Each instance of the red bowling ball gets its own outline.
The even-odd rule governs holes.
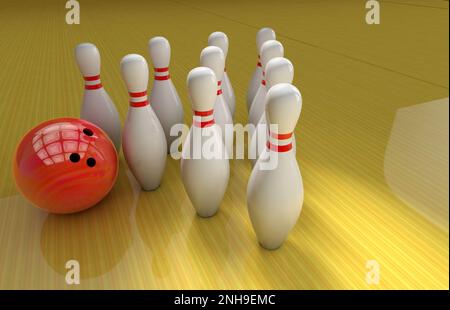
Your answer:
[[[22,139],[17,147],[13,161],[13,170],[16,184],[21,193],[34,205],[51,213],[72,213],[81,211],[93,206],[105,197],[114,185],[118,172],[118,157],[115,147],[105,132],[95,125],[87,121],[74,118],[60,118],[44,122],[29,131]]]

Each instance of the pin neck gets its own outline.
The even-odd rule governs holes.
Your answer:
[[[223,91],[222,93],[222,89],[221,87],[222,81],[218,81],[217,83],[218,85],[217,96],[222,95]]]
[[[147,95],[147,91],[142,91],[144,92],[129,92],[130,100],[130,106],[138,108],[139,107],[144,107],[150,104]]]
[[[170,80],[169,67],[164,67],[162,68],[154,68],[155,75],[154,76],[155,80],[161,81],[164,80]]]
[[[283,134],[278,134],[270,131],[269,138],[266,145],[268,149],[272,151],[281,153],[290,151],[292,148],[292,141],[291,139],[293,134],[292,132]]]
[[[100,75],[97,75],[93,76],[84,76],[85,84],[85,89],[88,90],[94,90],[102,88],[101,80],[100,79]]]
[[[257,67],[262,67],[262,65],[260,61],[260,55],[258,55]]]
[[[194,127],[203,128],[211,126],[215,124],[213,114],[214,110],[212,108],[211,110],[205,111],[194,111],[193,121],[193,125]]]

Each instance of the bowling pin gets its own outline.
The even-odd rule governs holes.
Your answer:
[[[227,104],[228,104],[232,117],[234,117],[236,100],[233,88],[232,86],[226,70],[226,66],[225,66],[223,75],[222,84],[223,95]],[[208,41],[208,46],[216,46],[222,49],[224,56],[226,62],[228,51],[229,43],[228,38],[226,34],[222,32],[214,32],[209,35]]]
[[[265,105],[264,103],[267,92],[265,77],[265,73],[263,70],[262,75],[262,79],[258,89],[251,105],[249,113],[249,119],[248,123],[256,126],[263,113]],[[262,67],[264,70],[270,60],[276,57],[284,57],[284,49],[281,43],[275,40],[269,40],[264,43],[261,48],[261,59]]]
[[[192,106],[194,116],[192,125],[183,146],[181,162],[181,170],[182,180],[186,191],[198,215],[202,217],[210,217],[216,213],[220,205],[226,190],[230,174],[229,162],[225,156],[225,149],[218,125],[214,122],[213,108],[216,100],[217,84],[217,80],[214,73],[211,69],[204,67],[199,67],[192,70],[188,75],[187,84]],[[216,156],[206,153],[215,148]]]
[[[262,66],[260,60],[260,51],[262,46],[266,41],[271,40],[275,40],[276,38],[275,32],[270,28],[264,27],[266,28],[261,28],[258,32],[256,36],[256,43],[258,58],[256,69],[255,69],[247,91],[247,97],[246,101],[247,105],[247,111],[249,111],[254,98],[261,82],[262,78]]]
[[[170,131],[173,125],[183,123],[183,108],[178,94],[171,80],[169,72],[169,67],[171,52],[170,44],[166,38],[162,37],[155,37],[149,40],[148,47],[149,52],[154,68],[154,80],[150,98],[151,105],[153,110],[157,116],[163,128],[167,142],[167,149],[170,153],[170,146],[177,136],[171,136]]]
[[[214,121],[221,127],[222,135],[225,145],[227,151],[230,156],[232,155],[233,141],[233,127],[232,129],[233,121],[232,116],[228,106],[224,99],[222,89],[221,89],[225,60],[224,55],[221,49],[215,46],[208,46],[202,50],[200,58],[200,65],[212,69],[216,76],[217,82],[217,94],[214,106]]]
[[[290,84],[282,83],[274,86],[269,90],[267,98],[267,118],[269,123],[278,125],[277,130],[271,130],[267,145],[260,158],[255,165],[250,176],[247,189],[247,204],[251,222],[259,242],[264,248],[272,250],[280,247],[297,222],[302,208],[304,195],[302,177],[292,147],[292,135],[301,112],[302,100],[300,92]],[[263,166],[268,164],[268,160],[275,164],[269,169]]]
[[[83,43],[76,46],[75,51],[76,60],[81,73],[85,81],[85,88],[80,118],[87,120],[97,125],[105,131],[116,147],[117,152],[120,152],[121,140],[121,125],[118,112],[114,104],[103,87],[100,78],[100,73],[101,61],[100,54],[96,46],[90,43]]]
[[[266,88],[269,89],[275,85],[281,83],[287,83],[291,84],[293,80],[294,74],[294,68],[292,64],[288,59],[281,57],[276,57],[269,61],[265,68],[265,72]],[[264,111],[257,125],[256,131],[253,134],[250,139],[250,148],[256,151],[256,157],[251,159],[253,165],[254,165],[265,147],[267,139],[268,127],[266,124],[266,115]],[[295,135],[292,139],[294,154],[295,152]],[[267,102],[265,99],[265,106]]]
[[[163,129],[147,98],[147,90],[149,74],[148,65],[145,59],[141,55],[133,54],[129,54],[124,57],[121,62],[121,73],[129,93],[130,99],[130,105],[124,127],[122,144],[125,159],[131,171],[141,186],[145,190],[154,190],[160,185],[166,161],[167,149],[167,144]]]

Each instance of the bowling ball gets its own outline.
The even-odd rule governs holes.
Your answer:
[[[16,149],[13,161],[13,171],[16,184],[21,193],[34,205],[51,213],[72,213],[84,210],[93,206],[108,194],[115,182],[118,172],[118,157],[115,147],[105,132],[95,125],[87,121],[75,118],[60,118],[44,122],[30,130],[22,139]]]

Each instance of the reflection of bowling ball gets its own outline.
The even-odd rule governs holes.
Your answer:
[[[134,195],[135,185],[131,183],[126,171],[126,165],[121,161],[119,165],[119,172],[115,185],[107,196],[94,207],[83,212],[62,216],[52,214],[46,217],[41,230],[41,250],[45,260],[51,268],[59,274],[65,276],[68,271],[65,263],[70,260],[76,260],[80,265],[80,275],[81,283],[87,279],[92,279],[110,273],[115,267],[119,273],[129,266],[120,264],[133,242],[132,228],[130,224],[130,217],[136,203]],[[102,279],[97,283],[103,284]]]
[[[117,177],[118,169],[118,158],[115,148],[105,132],[90,122],[74,118],[60,118],[45,122],[32,129],[23,137],[16,150],[13,162],[13,167],[16,184],[23,195],[35,205],[52,213],[72,213],[86,209],[94,205],[104,198],[111,189]]]

